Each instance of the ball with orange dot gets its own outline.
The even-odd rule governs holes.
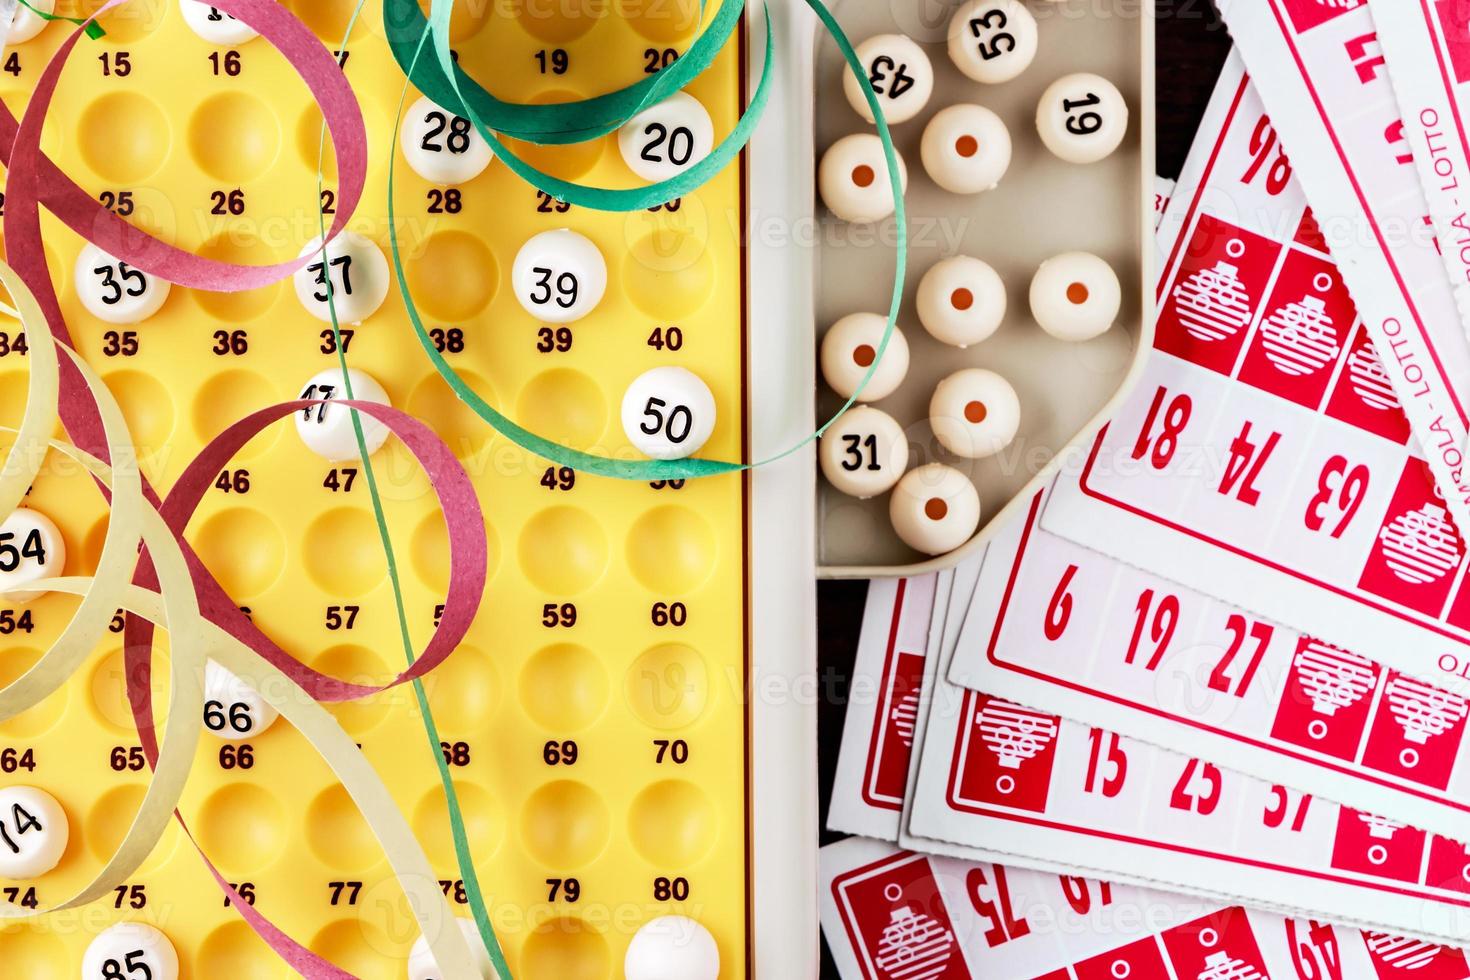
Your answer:
[[[832,325],[823,338],[820,355],[822,373],[829,386],[842,398],[850,398],[856,393],[858,401],[867,402],[882,399],[897,389],[907,374],[910,359],[909,348],[903,333],[895,326],[880,359],[879,352],[887,322],[886,317],[870,313],[857,313],[842,318]],[[856,390],[871,368],[872,376],[860,393]]]
[[[1060,340],[1085,341],[1101,335],[1112,326],[1118,315],[1121,303],[1121,287],[1117,276],[1107,262],[1093,254],[1079,251],[1058,255],[1042,263],[1032,280],[1029,295],[1032,314],[1044,331]]]
[[[835,142],[823,156],[818,169],[818,185],[821,198],[830,211],[840,219],[856,223],[870,223],[879,221],[895,213],[895,201],[882,142],[875,134],[851,134]],[[908,179],[906,164],[895,149],[900,186],[906,190]]]
[[[959,255],[938,262],[926,272],[919,285],[916,296],[917,311],[921,323],[929,334],[941,342],[963,348],[987,339],[1000,327],[1008,307],[1005,284],[997,272],[987,263],[971,256]]]
[[[994,189],[1005,174],[1011,161],[1012,145],[1008,129],[999,116],[987,108],[972,104],[960,104],[945,108],[935,115],[926,127],[921,144],[921,158],[926,171],[937,185],[952,193],[970,195]]]
[[[1005,378],[995,372],[983,369],[963,369],[952,374],[939,383],[931,398],[929,409],[930,426],[937,440],[950,452],[969,458],[982,458],[999,452],[1013,441],[1019,428],[1020,404],[1015,390]]]
[[[957,549],[972,537],[979,525],[981,506],[977,491],[966,475],[947,465],[932,463],[909,471],[897,484],[890,499],[890,519],[897,534],[909,546],[925,554],[938,555]]]

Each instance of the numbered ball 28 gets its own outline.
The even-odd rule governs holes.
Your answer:
[[[0,878],[23,880],[36,878],[47,873],[57,865],[66,850],[69,837],[69,826],[65,812],[54,797],[42,790],[30,786],[13,785],[0,788]]]
[[[1117,319],[1121,303],[1121,286],[1117,276],[1107,262],[1095,255],[1085,252],[1071,252],[1055,256],[1042,264],[1033,278],[1029,294],[1032,316],[1047,334],[1065,341],[1085,341],[1105,333]]]
[[[1032,63],[1037,53],[1039,33],[1035,19],[1020,0],[972,0],[960,7],[952,17],[948,31],[948,52],[956,67],[972,80],[985,84],[999,84],[1016,78]]]
[[[607,284],[607,268],[602,253],[587,237],[569,229],[558,229],[537,234],[526,242],[518,252],[513,265],[512,278],[515,295],[523,308],[540,322],[567,323],[580,319],[593,311],[603,298]]]
[[[206,663],[204,683],[204,726],[209,732],[224,740],[241,741],[260,735],[278,719],[278,712],[256,691],[235,675],[214,661]]]
[[[682,367],[666,366],[650,370],[636,378],[626,392],[621,405],[621,420],[628,439],[636,449],[650,458],[668,460],[685,458],[699,451],[712,434],[716,420],[716,405],[710,389],[702,379]]]
[[[821,371],[829,386],[845,400],[856,395],[859,402],[879,401],[897,389],[907,374],[910,359],[908,343],[902,332],[895,326],[880,359],[878,355],[887,323],[886,316],[869,313],[855,313],[842,318],[832,325],[823,337],[820,353]],[[873,372],[866,386],[858,393],[858,387],[871,368]]]
[[[989,339],[1001,325],[1007,311],[1007,296],[1004,282],[990,265],[975,257],[960,255],[938,262],[925,273],[917,290],[916,305],[921,324],[930,335],[941,342],[962,348]]]
[[[648,920],[634,935],[625,954],[624,973],[625,980],[717,980],[720,974],[720,957],[717,944],[708,929],[696,920],[683,915],[667,915]]]
[[[897,124],[907,121],[923,110],[931,96],[934,84],[934,70],[928,57],[919,45],[907,37],[899,34],[884,34],[869,38],[857,46],[856,52],[866,71],[868,79],[888,123]],[[844,93],[850,105],[866,121],[871,123],[876,120],[856,76],[844,63],[843,74]]]
[[[491,147],[475,129],[469,119],[450,112],[426,97],[421,97],[408,110],[400,130],[400,140],[405,160],[415,173],[434,184],[453,185],[465,183],[479,176],[493,160],[494,155]]]
[[[194,33],[212,44],[229,47],[241,45],[257,37],[259,33],[242,21],[216,7],[198,0],[179,0],[179,6],[185,22]]]
[[[21,44],[32,39],[42,32],[48,23],[40,14],[51,14],[55,12],[55,0],[30,0],[28,7],[17,4],[13,20],[5,38],[6,44],[11,45]]]
[[[302,389],[298,397],[303,400],[317,400],[322,403],[308,406],[295,413],[295,424],[301,439],[311,451],[332,462],[359,458],[359,450],[353,425],[351,409],[338,403],[349,397],[341,368],[332,368],[313,376]],[[386,391],[373,377],[357,369],[347,370],[354,400],[389,405],[390,401]],[[377,451],[387,439],[389,431],[385,425],[365,413],[359,412],[364,441],[369,454]]]
[[[667,180],[681,174],[707,157],[714,146],[714,127],[708,111],[694,96],[677,91],[665,100],[638,113],[620,128],[618,135],[619,150],[628,167],[639,177],[650,182]]]
[[[936,555],[954,550],[970,539],[978,527],[981,511],[978,493],[966,475],[944,464],[932,463],[911,471],[900,480],[890,499],[890,519],[897,534],[909,546],[925,554]]]
[[[961,104],[945,108],[935,115],[926,127],[921,144],[921,158],[926,172],[937,185],[951,193],[970,195],[994,189],[1007,171],[1011,160],[1012,146],[1008,129],[997,114],[979,105]]]
[[[310,261],[292,277],[299,301],[308,312],[323,322],[331,322],[333,308],[339,323],[358,324],[372,316],[386,300],[389,287],[389,269],[386,257],[377,244],[364,236],[353,232],[343,232],[327,244],[324,257],[320,236],[301,250],[300,256],[311,256]]]
[[[178,980],[179,963],[176,949],[166,935],[154,926],[141,922],[120,922],[104,930],[89,944],[84,955],[81,972],[82,980]]]
[[[453,920],[462,933],[470,949],[477,976],[481,980],[490,980],[495,976],[490,958],[474,920],[457,916]],[[410,951],[407,970],[408,980],[442,980],[447,975],[438,967],[426,938],[421,935],[414,943]]]
[[[28,592],[19,588],[42,579],[61,575],[64,570],[66,555],[65,543],[57,526],[45,515],[35,510],[22,507],[14,510],[0,525],[0,598],[10,603],[24,603],[40,597],[44,592]]]
[[[909,443],[904,431],[890,415],[870,406],[856,406],[845,413],[822,434],[818,449],[819,463],[823,474],[831,485],[840,492],[861,499],[871,498],[889,490],[900,480],[908,463]]]
[[[1128,127],[1128,108],[1119,90],[1110,82],[1096,74],[1078,73],[1058,79],[1043,94],[1038,104],[1036,123],[1041,140],[1054,155],[1067,162],[1079,164],[1093,163],[1108,157],[1119,147]]]
[[[152,316],[162,307],[170,292],[169,283],[115,258],[88,242],[79,253],[74,270],[77,296],[86,310],[97,319],[114,324],[135,324]]]
[[[936,439],[950,452],[969,458],[983,458],[999,452],[1014,440],[1020,423],[1020,405],[1015,390],[1005,378],[995,372],[983,369],[963,369],[948,376],[937,385],[929,404],[929,422]]]
[[[876,222],[894,214],[895,202],[882,141],[875,134],[852,134],[835,142],[822,157],[818,172],[819,192],[824,203],[833,214],[843,220],[856,223]],[[905,162],[895,149],[901,188],[907,189],[908,176]]]

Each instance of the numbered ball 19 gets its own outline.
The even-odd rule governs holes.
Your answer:
[[[27,880],[46,874],[58,864],[67,848],[69,836],[69,826],[66,814],[56,799],[43,790],[31,786],[14,785],[0,788],[0,878]]]
[[[293,275],[293,282],[298,299],[307,311],[322,322],[331,322],[333,308],[339,323],[358,324],[372,316],[386,300],[389,287],[389,267],[383,252],[373,240],[354,232],[343,232],[328,243],[324,257],[320,236],[301,250],[300,257],[311,256],[310,261]]]
[[[993,371],[974,368],[957,371],[937,384],[929,405],[929,422],[936,439],[950,452],[969,458],[982,458],[999,452],[1014,440],[1020,423],[1020,405],[1015,390],[1005,378]]]
[[[938,555],[957,549],[971,538],[978,527],[981,511],[978,493],[968,477],[954,468],[938,463],[932,463],[910,471],[899,481],[890,499],[890,519],[897,534],[909,546],[925,554]]]
[[[77,296],[86,310],[97,319],[114,324],[136,324],[152,316],[162,307],[170,292],[170,284],[110,255],[89,242],[79,253],[74,270]]]
[[[822,157],[818,171],[819,192],[824,203],[833,214],[843,220],[856,223],[878,222],[895,212],[895,201],[882,141],[876,135],[863,133],[846,136],[834,143]],[[908,177],[906,165],[901,155],[895,151],[901,189],[907,189]]]
[[[211,44],[228,47],[241,45],[257,37],[259,33],[242,21],[218,8],[198,0],[179,0],[180,9],[185,22],[194,33]]]
[[[206,665],[204,683],[204,724],[206,729],[219,738],[232,741],[240,741],[257,736],[270,727],[278,718],[278,712],[256,691],[235,675],[211,659]]]
[[[979,105],[961,104],[945,108],[935,115],[926,127],[921,144],[921,158],[926,171],[937,185],[951,193],[969,195],[994,189],[1008,170],[1012,152],[1011,140],[1007,127],[996,113]]]
[[[1101,335],[1113,325],[1119,313],[1121,302],[1121,285],[1110,265],[1098,256],[1085,252],[1071,252],[1055,256],[1042,264],[1034,276],[1029,291],[1030,305],[1034,319],[1051,336],[1068,341],[1085,341]]]
[[[493,150],[468,119],[450,112],[426,97],[421,97],[409,108],[400,130],[400,141],[405,160],[414,172],[433,184],[454,185],[465,183],[479,176],[493,160]]]
[[[298,397],[303,400],[317,400],[321,403],[308,406],[295,413],[296,428],[302,440],[310,450],[331,462],[357,459],[360,455],[352,420],[352,409],[338,403],[349,398],[340,368],[332,368],[315,375],[306,383]],[[387,405],[391,404],[386,391],[373,377],[355,368],[349,368],[347,374],[351,384],[353,400]],[[358,412],[368,454],[376,452],[390,435],[388,428],[369,414]]]
[[[917,313],[925,330],[938,341],[962,348],[986,340],[1000,327],[1007,309],[1007,296],[1004,282],[990,265],[975,257],[960,255],[938,262],[927,271],[921,280],[916,296]]]
[[[55,11],[55,0],[30,0],[29,7],[17,4],[13,20],[5,38],[6,45],[17,45],[31,40],[43,31],[48,22],[38,12],[52,15]]]
[[[839,396],[846,399],[857,393],[858,400],[864,402],[877,401],[889,395],[899,387],[907,373],[910,359],[908,343],[902,332],[895,326],[880,359],[879,352],[887,323],[886,316],[869,313],[855,313],[842,318],[832,325],[823,337],[820,352],[820,363],[824,379]],[[873,372],[866,387],[859,393],[857,388],[871,368]]]
[[[176,949],[167,936],[154,926],[143,922],[130,921],[118,923],[104,930],[89,944],[84,954],[81,973],[83,980],[178,980],[179,963]]]
[[[1097,162],[1112,154],[1119,147],[1128,127],[1128,108],[1119,90],[1110,82],[1100,76],[1089,73],[1078,73],[1058,79],[1044,92],[1038,104],[1036,123],[1041,140],[1055,156],[1070,163],[1085,164]]]
[[[19,588],[42,579],[61,575],[64,571],[66,556],[65,542],[55,523],[45,515],[31,508],[21,507],[14,510],[0,525],[0,597],[10,603],[20,604],[39,598],[44,592],[28,592]]]
[[[974,81],[984,84],[999,84],[1016,78],[1033,62],[1038,48],[1039,32],[1035,19],[1020,0],[971,0],[957,9],[950,22],[948,33],[948,50],[950,58],[959,70]]]
[[[887,123],[898,124],[909,120],[923,110],[931,96],[934,84],[934,70],[928,57],[920,46],[908,37],[898,34],[885,34],[868,38],[856,47],[856,52],[867,73],[867,77],[882,109]],[[856,76],[844,62],[842,67],[844,92],[850,105],[866,122],[873,123],[875,118]]]
[[[720,958],[718,946],[707,928],[692,918],[680,915],[667,915],[648,920],[634,935],[625,954],[624,973],[626,980],[717,980],[720,974]]]
[[[520,248],[512,266],[512,280],[515,294],[522,307],[540,322],[567,323],[580,319],[593,311],[603,298],[607,284],[607,267],[602,254],[596,245],[583,235],[569,229],[560,229],[536,234]]]
[[[716,420],[716,405],[710,389],[702,379],[683,367],[665,366],[647,371],[634,380],[625,393],[621,406],[621,421],[627,437],[635,448],[650,458],[668,460],[685,458],[699,451],[712,434]]]
[[[902,428],[889,414],[870,406],[856,406],[845,413],[822,434],[818,449],[819,463],[824,476],[833,487],[842,493],[861,499],[871,498],[889,490],[898,482],[908,464],[909,442]]]
[[[468,918],[456,917],[452,920],[462,933],[470,950],[479,980],[491,980],[495,975],[490,957],[474,921]],[[446,974],[438,967],[426,938],[420,935],[415,941],[410,951],[407,968],[408,980],[444,980]]]
[[[708,111],[695,97],[684,92],[676,92],[663,101],[636,114],[621,127],[618,134],[619,151],[626,164],[638,177],[651,182],[668,180],[691,168],[709,155],[714,145],[714,127]]]

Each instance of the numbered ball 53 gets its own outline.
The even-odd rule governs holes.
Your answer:
[[[885,34],[869,38],[857,46],[856,52],[866,71],[868,79],[889,124],[902,123],[912,118],[924,109],[931,96],[934,83],[934,71],[929,59],[921,47],[905,35]],[[857,78],[844,61],[842,72],[845,95],[853,109],[869,123],[875,122],[875,118]]]
[[[1040,137],[1049,150],[1059,158],[1070,163],[1085,164],[1101,161],[1117,149],[1126,133],[1128,125],[1128,108],[1120,92],[1111,82],[1095,74],[1079,73],[1058,79],[1043,94],[1038,105],[1036,123]]]
[[[536,234],[522,246],[514,260],[512,278],[515,294],[522,307],[540,322],[567,323],[580,319],[593,311],[603,298],[607,284],[607,267],[602,254],[595,244],[584,236],[569,229],[560,229]]]
[[[875,134],[852,134],[835,142],[822,157],[818,172],[819,191],[823,201],[832,213],[842,220],[857,223],[876,222],[894,214],[895,202],[882,141]],[[895,149],[901,188],[907,189],[908,176],[905,162]]]
[[[629,387],[621,404],[621,421],[628,439],[636,449],[652,459],[681,459],[697,453],[711,436],[716,422],[716,405],[710,389],[702,379],[683,367],[665,366],[642,373]]]
[[[178,980],[179,964],[176,949],[166,935],[154,926],[141,922],[120,922],[101,932],[88,946],[84,955],[81,973],[83,980]]]
[[[64,572],[66,552],[64,541],[58,528],[47,516],[33,509],[22,507],[14,510],[0,525],[0,598],[12,603],[24,603],[39,597],[45,593],[17,590],[23,586],[45,578],[59,576]]]
[[[77,296],[86,310],[97,319],[114,324],[135,324],[150,317],[162,307],[170,292],[169,283],[115,258],[88,242],[79,253],[74,270]]]
[[[311,260],[294,274],[293,281],[298,298],[307,311],[323,322],[330,322],[333,306],[339,323],[359,324],[374,314],[386,299],[389,287],[389,267],[385,256],[376,243],[362,235],[352,232],[343,232],[327,244],[324,257],[320,237],[313,240],[301,251],[300,256],[312,256]]]
[[[295,414],[297,432],[308,448],[329,461],[335,462],[359,458],[359,452],[352,420],[352,409],[337,403],[349,398],[340,367],[321,372],[309,379],[298,397],[303,400],[318,400],[323,403],[308,406]],[[381,385],[369,375],[357,369],[348,368],[353,400],[389,405],[389,397]],[[389,431],[385,425],[365,413],[359,413],[365,446],[369,454],[377,451],[387,439]]]
[[[469,119],[450,112],[426,97],[421,97],[409,109],[400,131],[400,138],[405,160],[418,175],[435,184],[462,184],[480,175],[493,160],[493,149],[474,128]]]
[[[42,790],[30,786],[15,785],[0,788],[0,878],[26,880],[44,875],[55,867],[66,850],[69,837],[69,826],[65,812],[54,797]]]
[[[179,0],[180,9],[185,22],[193,32],[206,41],[219,46],[235,46],[243,44],[257,37],[259,33],[242,21],[216,7],[198,0]]]
[[[408,958],[408,980],[443,980],[445,973],[438,967],[426,938],[421,935],[414,942]],[[486,947],[473,920],[456,916],[453,921],[462,933],[470,949],[477,972],[476,976],[482,980],[490,980],[494,976],[493,967]]]
[[[234,741],[241,741],[261,734],[277,720],[278,712],[260,694],[235,675],[214,661],[206,663],[204,686],[204,710],[203,717],[205,728],[219,738]]]
[[[638,113],[620,128],[618,136],[619,150],[628,167],[639,177],[650,182],[667,180],[689,169],[709,155],[714,146],[714,127],[708,111],[695,97],[684,92],[676,92],[665,100]]]
[[[829,386],[844,399],[852,397],[856,392],[859,401],[868,402],[882,399],[897,389],[907,374],[910,358],[908,343],[902,332],[895,326],[881,357],[879,352],[887,322],[886,316],[869,313],[856,313],[842,318],[830,327],[823,338],[820,355],[822,373]],[[866,387],[859,393],[858,386],[871,368],[873,372]]]
[[[1015,78],[1031,64],[1037,52],[1039,32],[1035,19],[1020,0],[972,0],[957,9],[951,20],[948,31],[948,52],[956,67],[971,79],[984,84],[999,84]]]
[[[873,497],[889,490],[899,481],[908,463],[909,443],[904,431],[890,415],[870,406],[856,406],[848,411],[828,428],[821,438],[818,450],[819,463],[824,476],[840,492],[861,499]]]

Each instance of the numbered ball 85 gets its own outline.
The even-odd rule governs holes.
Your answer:
[[[917,313],[925,330],[938,341],[962,348],[988,339],[1001,325],[1007,309],[1007,297],[1004,281],[990,265],[975,257],[960,255],[938,262],[924,274],[916,294]]]
[[[295,424],[301,439],[311,451],[332,462],[359,458],[359,451],[353,426],[351,409],[338,403],[348,398],[341,368],[332,368],[313,376],[302,389],[299,398],[303,400],[318,400],[323,403],[307,406],[295,414]],[[350,381],[354,400],[389,405],[390,401],[386,391],[373,377],[357,369],[349,368],[347,372]],[[376,452],[390,435],[388,428],[372,416],[359,412],[365,446],[369,454]]]
[[[198,0],[179,0],[180,9],[185,22],[193,32],[206,41],[219,46],[237,46],[250,41],[258,36],[257,32],[242,21],[216,7]]]
[[[66,814],[54,797],[40,789],[21,785],[0,787],[0,878],[23,880],[36,878],[47,873],[58,864],[66,849],[69,837],[69,827]]]
[[[820,353],[821,369],[825,380],[838,395],[847,400],[856,393],[858,401],[867,402],[880,400],[897,389],[907,374],[910,358],[908,343],[902,332],[895,326],[880,359],[878,355],[887,323],[886,316],[869,313],[855,313],[842,318],[832,325],[823,337]],[[866,387],[859,393],[857,388],[871,368],[873,372]]]
[[[421,97],[408,110],[400,131],[400,140],[405,160],[418,175],[433,183],[447,185],[466,183],[481,174],[493,160],[494,155],[491,147],[475,129],[469,119],[449,112],[426,97]]]
[[[716,404],[707,383],[683,367],[665,366],[647,371],[634,380],[625,393],[621,406],[621,421],[628,439],[636,449],[650,458],[668,460],[685,458],[699,451],[713,433],[716,420]]]
[[[17,591],[20,587],[42,579],[61,575],[64,570],[66,555],[65,543],[57,526],[45,515],[33,509],[21,507],[14,510],[0,525],[0,598],[12,603],[25,603],[45,594],[41,592]]]
[[[219,738],[234,741],[240,741],[257,736],[270,727],[278,718],[278,712],[256,691],[235,675],[214,661],[206,663],[204,683],[204,696],[205,700],[203,716],[205,728]]]
[[[1038,104],[1036,123],[1041,140],[1055,156],[1070,163],[1085,164],[1097,162],[1112,154],[1119,146],[1128,129],[1128,108],[1119,90],[1108,80],[1092,73],[1078,73],[1058,79],[1043,94]]]
[[[601,301],[606,290],[608,274],[604,258],[597,246],[584,236],[569,229],[560,229],[536,234],[520,248],[513,263],[512,278],[515,295],[524,309],[539,321],[551,323],[567,323],[580,319],[593,311]]]
[[[875,135],[863,133],[846,136],[834,143],[822,157],[818,171],[818,182],[821,198],[831,212],[840,219],[856,223],[878,222],[895,212],[895,201],[882,141]],[[907,189],[908,177],[906,165],[901,155],[895,150],[901,189]]]
[[[696,920],[683,915],[667,915],[648,920],[634,935],[625,954],[624,973],[625,980],[717,980],[720,974],[720,957],[717,944],[708,929]]]
[[[77,296],[86,310],[97,319],[114,324],[135,324],[152,316],[162,307],[170,292],[169,283],[115,258],[88,242],[79,253],[74,270]]]
[[[856,51],[888,123],[897,124],[908,121],[924,109],[933,93],[934,71],[929,59],[921,47],[905,35],[885,34],[869,38],[857,46]],[[875,119],[857,77],[844,62],[843,73],[844,94],[852,107],[866,122],[873,123]]]
[[[968,477],[953,468],[937,462],[910,471],[899,481],[890,499],[890,519],[897,534],[909,546],[925,554],[936,555],[951,551],[968,541],[978,527],[981,511],[978,493]]]
[[[415,941],[410,951],[407,968],[408,980],[444,980],[446,975],[439,967],[434,958],[427,939],[421,935]],[[452,920],[462,933],[471,951],[472,958],[479,980],[491,980],[495,975],[490,957],[474,921],[464,917],[456,917]]]
[[[81,973],[82,980],[177,980],[179,969],[177,951],[167,936],[154,926],[141,922],[120,922],[104,930],[89,944],[84,955]]]
[[[628,167],[639,177],[650,182],[667,180],[681,174],[707,157],[714,146],[714,127],[708,111],[695,97],[684,92],[676,92],[662,102],[638,113],[620,128],[618,135],[619,150]]]
[[[333,307],[339,323],[358,324],[373,315],[385,301],[389,287],[389,269],[386,257],[377,244],[364,236],[353,232],[343,232],[327,244],[324,258],[320,236],[301,250],[300,256],[312,256],[311,260],[293,275],[293,282],[299,301],[308,312],[323,322],[331,322]]]
[[[823,474],[831,485],[840,492],[861,499],[871,498],[890,490],[902,476],[909,459],[909,442],[902,428],[889,414],[870,406],[856,406],[845,413],[822,434],[818,449],[819,463]]]
[[[1020,0],[972,0],[957,9],[951,20],[948,31],[948,50],[950,58],[959,70],[974,81],[984,84],[999,84],[1016,78],[1032,63],[1037,53],[1039,33],[1035,19]]]

